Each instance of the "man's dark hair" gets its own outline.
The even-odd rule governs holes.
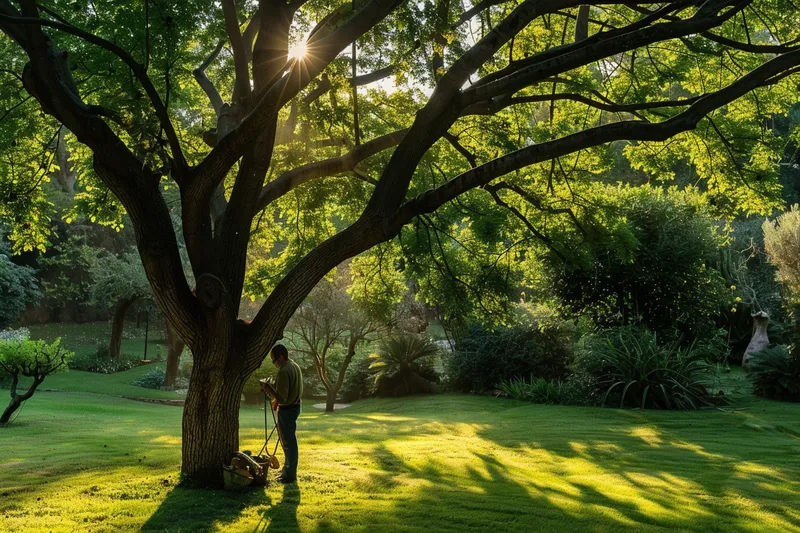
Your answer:
[[[284,345],[280,344],[276,344],[271,351],[271,355],[274,360],[280,357],[288,358],[288,350]]]

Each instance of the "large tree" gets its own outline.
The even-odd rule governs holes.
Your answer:
[[[393,250],[413,252],[427,246],[433,257],[468,229],[494,240],[494,265],[512,263],[512,242],[493,228],[494,222],[514,222],[547,245],[546,217],[575,215],[583,199],[571,187],[607,171],[611,158],[608,143],[627,141],[624,153],[634,167],[668,180],[677,159],[685,159],[722,204],[753,211],[768,209],[775,190],[776,145],[766,120],[796,99],[791,76],[800,64],[798,12],[788,0],[681,0],[656,3],[608,0],[585,6],[573,0],[484,0],[466,7],[451,1],[354,0],[341,5],[322,0],[79,2],[62,0],[0,0],[0,57],[6,122],[24,142],[4,146],[5,215],[15,226],[14,238],[43,243],[36,224],[25,225],[24,214],[48,205],[30,186],[51,170],[52,153],[40,163],[33,154],[65,127],[80,142],[69,150],[85,197],[81,201],[95,217],[113,223],[114,211],[127,211],[136,233],[138,249],[157,303],[194,354],[194,368],[183,416],[183,473],[200,483],[219,482],[219,468],[238,447],[238,407],[244,380],[256,370],[307,293],[336,265],[371,249],[376,262]],[[194,294],[185,278],[163,188],[179,186],[182,230],[197,286]],[[249,260],[266,302],[250,323],[237,319]],[[394,76],[391,86],[362,87],[384,76]],[[493,207],[476,210],[473,198],[488,198]],[[248,255],[249,244],[266,253]]]

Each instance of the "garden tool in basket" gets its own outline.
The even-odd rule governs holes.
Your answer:
[[[261,388],[264,393],[264,417],[265,441],[260,452],[256,455],[256,460],[268,467],[276,470],[280,468],[280,463],[276,455],[278,446],[283,444],[281,439],[275,414],[277,405],[270,404],[266,390],[268,385],[267,380],[263,379],[261,381]],[[267,411],[270,411],[273,421],[273,425],[271,430],[269,429]],[[269,449],[270,440],[275,436],[275,445],[271,453]]]

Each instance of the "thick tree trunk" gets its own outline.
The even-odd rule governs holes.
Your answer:
[[[126,313],[131,306],[138,298],[133,298],[129,299],[123,300],[117,305],[113,319],[111,337],[109,347],[109,355],[113,358],[119,358],[121,351],[121,343]]]
[[[227,464],[238,447],[240,402],[245,379],[236,361],[231,361],[228,353],[204,353],[195,350],[193,373],[184,408],[182,426],[182,472],[192,484],[207,487],[221,486],[222,482],[221,465]],[[232,353],[236,350],[226,350],[220,346],[215,346],[212,350]]]
[[[175,383],[178,373],[180,358],[184,348],[184,342],[177,334],[177,333],[170,324],[168,319],[166,322],[167,344],[168,348],[166,372],[164,387],[170,387]]]

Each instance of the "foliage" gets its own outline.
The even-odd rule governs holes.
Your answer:
[[[90,271],[92,282],[92,300],[99,305],[109,307],[118,301],[136,298],[143,298],[150,295],[150,287],[139,256],[135,250],[129,250],[120,254],[106,253],[97,258],[91,266]]]
[[[547,379],[563,378],[574,353],[573,330],[568,324],[555,320],[505,327],[492,330],[480,325],[472,325],[464,337],[457,340],[454,351],[447,361],[447,373],[449,382],[456,390],[482,392],[491,390],[501,382],[534,375]]]
[[[350,402],[371,396],[374,392],[375,386],[374,371],[370,370],[373,359],[365,355],[357,355],[351,363],[350,368],[346,376],[340,392],[341,397],[344,401]]]
[[[778,400],[800,402],[800,355],[797,350],[791,350],[786,346],[775,346],[761,351],[752,356],[748,376],[753,384],[754,392],[759,395]]]
[[[698,339],[716,333],[715,320],[724,306],[729,306],[733,298],[722,276],[713,266],[718,260],[722,236],[697,193],[652,191],[641,189],[619,189],[614,199],[613,216],[608,223],[609,231],[595,239],[575,242],[574,253],[566,263],[551,254],[547,264],[553,291],[565,308],[575,316],[588,315],[601,327],[639,322],[661,335],[671,335],[674,329]]]
[[[89,303],[92,294],[93,282],[90,274],[97,251],[91,247],[85,244],[83,237],[79,235],[68,235],[65,239],[53,246],[51,253],[39,259],[42,270],[42,289],[44,297],[47,298],[50,307],[63,307],[68,302],[83,304]]]
[[[412,394],[422,392],[431,392],[435,389],[430,381],[438,378],[432,368],[431,358],[439,352],[439,347],[432,341],[426,337],[408,333],[392,334],[380,341],[378,352],[370,355],[373,361],[369,368],[375,372],[374,377],[376,390],[381,395],[393,395]]]
[[[12,413],[18,410],[23,402],[31,398],[40,384],[50,375],[67,370],[67,366],[74,353],[64,349],[58,339],[51,343],[41,340],[31,340],[26,337],[26,333],[23,331],[16,334],[10,334],[0,341],[0,374],[10,380],[10,391],[11,401],[0,417],[0,424],[6,424],[10,422]],[[21,393],[18,389],[20,384],[20,378],[31,378],[26,391]]]
[[[128,370],[136,367],[142,364],[142,360],[140,355],[121,353],[118,358],[110,358],[109,351],[107,345],[99,345],[95,353],[82,353],[77,355],[70,363],[70,369],[79,370],[104,374],[109,374]]]
[[[498,391],[516,400],[542,404],[579,405],[597,405],[596,381],[592,376],[584,372],[570,375],[565,380],[555,379],[535,378],[532,374],[528,381],[521,377],[501,381],[496,387]]]
[[[60,338],[50,343],[42,340],[29,340],[23,331],[13,335],[7,334],[6,338],[0,339],[0,370],[7,374],[16,374],[28,377],[45,376],[59,372],[67,371],[69,362],[73,359],[74,353],[62,348]]]
[[[177,378],[172,386],[166,388],[164,385],[166,374],[166,370],[163,368],[154,368],[131,383],[131,384],[135,386],[152,389],[171,390],[185,389],[188,388],[189,382],[186,378],[182,377]]]
[[[245,381],[243,392],[250,394],[256,394],[261,393],[261,389],[259,380],[271,377],[275,377],[277,374],[277,369],[268,358],[267,361]]]
[[[41,296],[34,270],[28,267],[15,264],[10,260],[6,243],[0,243],[0,300],[2,304],[0,308],[0,329],[7,327],[18,319],[24,311],[27,305],[36,303]]]
[[[351,275],[351,264],[346,264],[338,268],[332,280],[324,279],[319,283],[291,318],[286,328],[291,334],[291,341],[296,351],[310,366],[303,373],[305,386],[304,395],[315,396],[319,392],[333,398],[337,395],[346,379],[349,366],[357,351],[382,331],[388,330],[394,306],[392,297],[369,302],[363,299],[370,291],[358,291],[356,285],[368,286],[368,282],[363,280],[355,281],[361,275]]]
[[[618,400],[620,407],[628,406],[661,409],[693,409],[712,404],[716,401],[707,388],[710,384],[711,366],[704,358],[705,353],[691,345],[685,348],[678,347],[676,342],[666,346],[659,342],[656,334],[639,325],[612,329],[598,335],[587,343],[587,350],[576,359],[576,369],[590,373],[597,378],[597,384],[604,393],[602,403]]]
[[[777,268],[777,279],[783,283],[787,289],[791,300],[796,303],[800,303],[800,206],[794,204],[790,210],[779,216],[774,220],[766,220],[763,225],[765,249],[769,255],[771,263]]]

